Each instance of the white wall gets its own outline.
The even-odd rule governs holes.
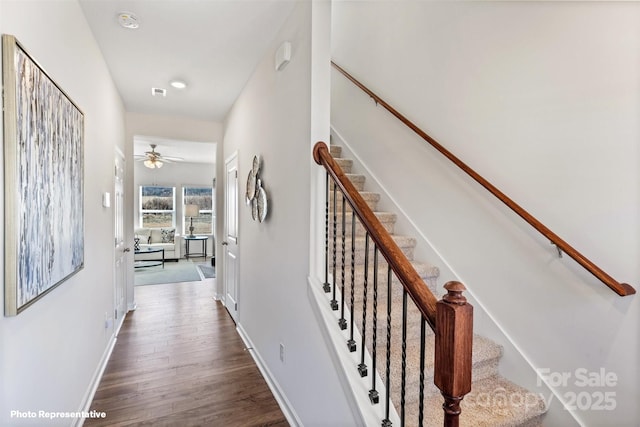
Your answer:
[[[114,192],[113,165],[116,146],[124,151],[124,109],[99,49],[76,1],[55,2],[45,1],[0,1],[0,32],[14,35],[79,106],[85,117],[85,268],[16,317],[0,317],[0,426],[31,425],[37,426],[70,425],[73,420],[20,419],[10,418],[10,411],[78,411],[82,408],[97,368],[112,339],[113,328],[105,329],[105,313],[113,313],[114,306],[113,287],[113,209],[101,207],[102,192]],[[0,263],[0,275],[5,274]]]
[[[332,58],[366,84],[618,280],[640,287],[640,214],[639,138],[640,134],[640,3],[588,2],[338,2],[333,5]],[[535,367],[574,374],[566,386],[555,387],[558,394],[576,393],[615,392],[615,411],[579,410],[574,414],[587,426],[636,426],[640,418],[636,397],[640,394],[639,342],[640,304],[637,296],[620,298],[567,258],[558,259],[549,243],[451,166],[338,74],[332,73],[332,125],[351,145],[443,258],[437,261],[452,277],[460,278]],[[575,385],[575,371],[578,367],[596,373],[602,368],[618,376],[616,387],[592,388]]]
[[[263,160],[261,177],[269,198],[270,214],[263,224],[252,221],[249,208],[241,202],[239,213],[240,274],[239,279],[239,327],[245,331],[257,352],[302,423],[307,426],[355,425],[307,297],[307,277],[309,273],[311,146],[312,113],[311,108],[312,68],[311,63],[311,2],[296,2],[294,10],[232,108],[225,123],[224,160],[237,150],[242,196],[253,156],[260,155]],[[287,39],[292,45],[292,61],[280,72],[275,72],[273,55],[278,46]],[[285,363],[279,360],[279,342],[285,345]],[[326,94],[330,83],[325,79]],[[328,133],[327,122],[323,133]]]

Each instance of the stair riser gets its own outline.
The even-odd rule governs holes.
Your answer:
[[[364,291],[364,270],[361,265],[360,268],[354,271],[354,280],[356,300],[362,302]],[[384,266],[380,266],[378,270],[377,281],[377,287],[378,295],[384,295],[386,299],[387,285],[387,269],[385,262]],[[396,275],[392,271],[392,292],[393,298],[402,298],[403,287]],[[438,289],[433,289],[437,284],[437,276],[431,276],[419,273],[426,287],[428,287],[433,294]],[[373,295],[374,275],[373,268],[370,267],[367,276],[367,292],[369,299]],[[351,275],[350,264],[345,272],[345,286],[350,289],[351,281]],[[335,273],[336,283],[339,287],[341,284],[341,271],[338,267]],[[330,267],[329,274],[333,274],[333,271]],[[431,270],[426,269],[427,272],[431,272]],[[421,269],[422,272],[426,271]]]
[[[411,262],[412,266],[416,272],[425,282],[430,281],[436,281],[440,274],[439,268],[418,262]],[[378,281],[382,283],[386,283],[386,279],[388,268],[386,260],[379,253],[378,258],[378,272],[377,270]],[[364,286],[364,264],[356,267],[355,271],[356,277],[356,285],[360,287]],[[374,259],[370,255],[367,274],[369,286],[371,286],[373,282],[374,272]],[[329,260],[330,266],[332,266],[332,260],[330,257]],[[396,277],[393,273],[394,282]]]
[[[497,375],[499,359],[502,355],[501,351],[491,348],[484,352],[481,349],[481,344],[479,343],[474,346],[474,352],[472,369],[473,379],[479,381]],[[412,317],[414,324],[407,326],[407,356],[408,362],[407,367],[408,377],[419,375],[420,330],[418,316],[413,313]],[[401,315],[394,319],[392,315],[392,345],[391,352],[393,361],[400,367],[402,354],[401,341]],[[433,375],[433,368],[435,348],[433,331],[426,324],[425,333],[426,338],[425,349],[425,375]],[[376,329],[378,350],[382,347],[386,347],[387,320],[386,313],[378,313],[378,324]],[[367,347],[372,352],[373,322],[368,320]],[[378,353],[378,357],[385,359],[386,353]],[[362,323],[356,323],[357,328]]]
[[[391,392],[392,400],[399,402],[399,397],[396,401],[395,396],[400,396],[401,384],[401,355],[392,353],[392,357],[397,357],[396,361],[392,362],[391,369],[391,379],[392,377]],[[408,397],[411,397],[412,393],[417,393],[420,381],[420,370],[407,364],[405,388]],[[377,363],[378,371],[383,381],[386,381],[386,338],[382,335],[382,340],[378,339],[378,358]],[[433,370],[425,369],[425,394],[441,394],[433,382],[434,374]],[[494,365],[493,374],[488,374],[489,370],[482,370],[478,369],[474,366],[472,370],[472,377],[474,381],[478,381],[489,378],[497,374],[497,365],[498,361],[495,361]]]
[[[363,197],[363,198],[370,209],[375,212],[377,209],[379,198],[380,197],[367,196]],[[343,200],[340,192],[336,197],[336,214],[341,213],[342,209]],[[333,194],[334,193],[330,192],[329,199],[329,216],[332,217],[333,215]],[[345,212],[350,213],[353,211],[350,205],[347,201],[345,207]]]
[[[329,148],[330,153],[332,157],[336,158],[340,158],[342,153],[342,147],[334,145],[331,145]]]
[[[437,280],[440,273],[438,268],[424,264],[412,262],[412,265],[419,277],[423,279],[425,282]],[[384,278],[383,282],[386,283],[387,267],[387,262],[379,256],[378,265],[378,280]],[[369,285],[371,285],[373,281],[373,275],[374,271],[373,266],[373,258],[370,258],[368,273],[367,277]],[[356,279],[363,287],[364,279],[364,266],[359,269],[356,269]],[[391,274],[394,279],[392,283],[396,283],[397,275]]]
[[[343,172],[347,173],[351,173],[351,172],[353,161],[349,159],[339,158],[334,158],[334,159],[338,164],[343,171]]]
[[[407,297],[407,308],[406,333],[408,342],[419,343],[420,333],[421,314],[409,297]],[[391,324],[392,342],[399,343],[402,335],[403,316],[402,315],[402,294],[398,295],[393,295],[391,308],[392,306]],[[386,292],[382,294],[378,293],[377,312],[377,322],[376,329],[377,337],[382,337],[386,344],[387,322],[387,297]],[[367,340],[371,340],[373,335],[373,317],[374,312],[373,305],[373,293],[367,293],[366,320]],[[362,294],[358,299],[354,294],[354,317],[356,321],[355,325],[358,330],[362,329],[363,307],[364,300]],[[350,289],[344,289],[347,296],[345,303],[347,308],[351,308]],[[425,335],[432,335],[434,331],[425,323]]]
[[[400,395],[401,383],[402,361],[402,352],[399,337],[395,344],[392,337],[391,362],[391,394],[392,398]],[[496,357],[488,360],[484,360],[474,363],[472,367],[472,377],[474,381],[479,381],[498,375],[498,368],[499,358]],[[411,363],[407,363],[406,370],[405,387],[408,393],[418,391],[420,379],[419,362],[419,358],[415,358]],[[440,393],[433,384],[433,347],[426,347],[425,360],[425,386],[430,393]],[[382,335],[378,333],[377,356],[377,361],[378,371],[384,382],[386,378],[386,331]],[[419,353],[419,335],[416,337],[407,337],[408,342],[407,357],[413,352]],[[372,348],[371,344],[367,345],[370,352]],[[393,400],[399,402],[399,398]]]
[[[364,279],[356,273],[354,276],[354,291],[355,301],[360,305],[364,299]],[[380,300],[383,296],[386,302],[387,292],[387,273],[379,272],[377,282],[378,303],[381,304]],[[392,273],[392,292],[393,304],[396,304],[396,299],[401,300],[403,289],[401,282]],[[368,276],[367,293],[367,297],[369,304],[373,297],[374,277],[372,273]],[[351,280],[351,270],[345,270],[345,288],[349,293],[350,298]],[[437,282],[436,278],[430,279],[422,279],[425,286],[433,293],[435,293],[433,288]],[[338,268],[335,273],[335,282],[337,287],[341,289],[342,283],[342,271]],[[331,269],[329,272],[330,276],[334,273]],[[329,277],[330,285],[334,283]]]
[[[357,236],[353,239],[349,229],[349,233],[344,235],[344,244],[346,249],[350,251],[352,246],[354,246],[356,251],[364,251],[366,247],[366,240],[365,236]],[[399,235],[392,235],[391,237],[398,247],[403,248],[403,247],[412,248],[416,246],[417,242],[415,238]],[[341,250],[343,243],[343,237],[340,231],[337,230],[337,236],[335,244],[337,249]],[[369,251],[373,251],[375,244],[371,237],[369,240]],[[333,237],[331,232],[329,245],[333,248]]]
[[[393,234],[395,230],[395,218],[385,219],[380,221],[383,227],[388,233]],[[366,230],[362,224],[361,225],[357,219],[355,230],[355,235],[358,237],[362,237],[366,235]],[[351,219],[345,218],[345,236],[351,236],[352,231],[351,226]],[[341,239],[342,233],[341,218],[339,218],[336,224],[336,233],[337,239]],[[330,216],[329,229],[329,236],[331,242],[334,234],[333,229],[333,218],[334,217]]]
[[[364,248],[356,248],[354,253],[355,257],[354,262],[356,266],[360,266],[364,265],[366,252]],[[345,247],[345,267],[350,273],[351,265],[351,247]],[[414,252],[415,247],[400,247],[401,250],[410,261],[413,260]],[[342,267],[341,257],[342,259],[342,250],[340,246],[336,247],[336,264],[338,270]],[[369,253],[369,261],[372,262],[374,253],[370,248]],[[329,248],[329,259],[332,259],[333,255],[333,249]]]
[[[365,177],[361,175],[350,174],[346,174],[347,177],[351,182],[354,186],[357,191],[363,191],[364,189],[365,181]]]

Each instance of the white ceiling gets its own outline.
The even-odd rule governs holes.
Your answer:
[[[294,1],[289,0],[78,0],[104,57],[113,79],[128,112],[162,115],[173,115],[202,120],[222,121],[280,28],[293,9]],[[134,154],[142,154],[150,150],[149,143],[159,144],[156,150],[167,156],[183,157],[187,162],[215,162],[215,145],[184,141],[162,140],[139,136],[134,143]],[[135,30],[120,27],[116,16],[124,11],[134,14],[141,25]],[[186,89],[176,90],[168,84],[173,79],[183,79],[188,85]],[[167,89],[167,97],[152,96],[151,87]]]
[[[80,0],[81,6],[100,48],[128,112],[183,116],[205,120],[221,121],[227,113],[267,48],[290,13],[294,5],[293,1],[270,0]],[[135,30],[122,28],[117,21],[117,15],[124,10],[137,16],[141,27]],[[183,79],[189,85],[184,91],[169,87],[169,81],[175,78]],[[166,98],[152,96],[151,87],[167,88]]]

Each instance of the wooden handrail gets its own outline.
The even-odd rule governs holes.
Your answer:
[[[332,61],[332,66],[349,80],[366,93],[378,104],[382,106],[408,127],[456,165],[468,175],[496,197],[539,232],[551,241],[557,248],[571,257],[578,263],[620,296],[628,296],[636,293],[635,289],[627,283],[620,283],[614,279],[552,231],[510,198],[435,140],[425,132],[356,79],[342,68]]]
[[[371,209],[331,155],[327,146],[324,142],[316,142],[313,151],[313,157],[316,163],[324,167],[330,175],[349,203],[383,256],[431,327],[435,331],[436,306],[437,300],[415,270],[405,255],[380,222]]]

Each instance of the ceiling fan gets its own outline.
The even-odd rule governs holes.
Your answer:
[[[160,153],[155,150],[157,146],[156,144],[150,144],[151,151],[147,151],[142,155],[135,155],[137,161],[143,161],[145,166],[152,169],[157,168],[161,168],[164,163],[169,163],[178,162],[183,160],[183,158],[177,157],[164,156]]]

